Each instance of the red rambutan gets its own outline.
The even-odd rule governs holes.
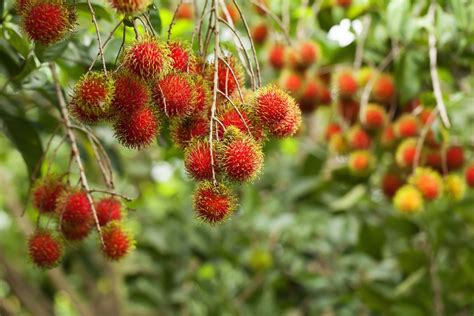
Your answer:
[[[342,128],[338,123],[332,122],[328,124],[328,125],[326,128],[325,135],[325,139],[328,140],[334,135],[339,134],[342,132]]]
[[[283,71],[280,76],[279,81],[279,85],[283,90],[288,91],[291,95],[296,96],[302,88],[302,81],[303,81],[301,77],[298,73],[291,71]]]
[[[96,203],[95,206],[99,224],[100,226],[104,226],[110,222],[115,220],[119,220],[122,218],[121,209],[121,205],[120,201],[113,197],[106,197],[108,198],[103,198]]]
[[[425,153],[424,154],[424,165],[428,166],[438,171],[442,171],[443,169],[443,161],[441,153],[439,150],[432,150]]]
[[[359,102],[353,99],[340,99],[339,102],[339,108],[340,114],[348,124],[353,124],[358,120],[359,116],[360,105]]]
[[[187,173],[194,179],[199,181],[204,180],[208,180],[212,179],[213,174],[212,170],[212,166],[211,153],[209,143],[207,140],[196,140],[191,143],[185,150],[184,157],[184,162]],[[217,173],[217,158],[215,153],[216,149],[214,145],[213,152],[214,169]]]
[[[283,68],[285,61],[285,54],[286,48],[283,44],[277,43],[270,48],[268,57],[270,65],[275,69],[278,70],[282,68]]]
[[[194,84],[189,75],[181,73],[172,73],[167,75],[160,80],[154,83],[153,88],[153,99],[158,108],[169,117],[182,117],[191,113],[195,108],[197,97],[194,87]]]
[[[54,267],[58,265],[63,256],[64,250],[63,244],[61,240],[57,237],[53,235],[50,231],[46,230],[38,230],[29,238],[28,245],[29,256],[35,265],[41,268],[49,269]]]
[[[461,168],[464,164],[465,159],[464,156],[464,149],[460,146],[454,145],[449,147],[446,151],[446,162],[448,170],[449,171],[453,171]]]
[[[194,57],[193,57],[191,49],[184,43],[179,41],[174,41],[169,44],[169,48],[172,68],[176,71],[187,72],[188,69],[194,61],[193,62]]]
[[[267,126],[267,127],[276,124],[285,119],[293,107],[296,107],[295,102],[288,94],[274,86],[270,85],[258,89],[255,94],[254,101],[253,101],[256,114],[263,124]]]
[[[115,90],[114,81],[112,78],[108,77],[102,72],[88,72],[76,83],[74,90],[74,98],[76,106],[79,107],[82,112],[88,115],[97,116],[101,118],[106,118],[110,116],[111,103],[113,99]]]
[[[93,221],[81,224],[74,224],[63,221],[60,225],[60,230],[62,235],[66,240],[71,241],[80,241],[86,238],[91,232],[94,226],[94,225]]]
[[[372,91],[372,95],[375,100],[377,100],[381,102],[385,102],[387,103],[391,101],[395,93],[395,87],[392,76],[386,75],[381,75],[375,82]]]
[[[250,132],[253,137],[257,140],[260,140],[263,136],[263,129],[259,125],[254,123],[247,109],[244,105],[236,105],[236,107],[229,107],[225,112],[218,116],[219,121],[223,124],[217,126],[219,138],[222,138],[226,129],[229,127],[233,126],[240,130],[242,133],[247,134]]]
[[[349,144],[350,145],[352,149],[361,150],[367,149],[371,146],[372,140],[369,134],[359,126],[353,126],[349,131],[347,137]]]
[[[117,221],[112,221],[102,228],[102,238],[103,242],[102,247],[102,252],[108,259],[116,261],[121,259],[129,253],[135,247],[135,243],[133,237],[130,232],[126,231],[121,223]]]
[[[252,38],[255,43],[259,44],[263,44],[266,40],[268,36],[268,28],[266,24],[264,23],[259,23],[252,28],[251,33]]]
[[[107,0],[110,4],[117,12],[125,14],[133,14],[140,13],[144,12],[147,8],[152,2],[151,0]]]
[[[409,138],[401,142],[397,148],[395,156],[395,158],[397,165],[401,168],[410,168],[412,167],[416,157],[416,154],[417,140],[413,138]]]
[[[380,137],[380,142],[382,146],[386,148],[391,146],[395,143],[395,139],[396,139],[394,130],[393,125],[389,124],[391,125],[386,126],[383,131]]]
[[[170,133],[174,143],[181,148],[187,147],[189,143],[193,138],[205,136],[209,134],[209,120],[202,116],[191,116],[180,119],[176,119],[171,121],[170,128]]]
[[[50,214],[55,212],[58,199],[65,190],[66,186],[58,175],[48,175],[36,181],[36,182],[32,189],[32,198],[34,207],[38,209],[40,213],[45,213]]]
[[[394,126],[395,134],[400,138],[405,138],[417,136],[419,127],[419,125],[418,121],[416,117],[410,114],[404,114],[396,121]]]
[[[80,225],[85,223],[89,223],[93,221],[93,216],[92,209],[87,196],[86,192],[82,191],[65,191],[59,198],[57,202],[57,206],[56,211],[58,214],[61,222],[65,222],[74,225]]]
[[[232,95],[233,92],[237,91],[240,86],[241,90],[244,86],[244,77],[242,68],[238,60],[236,60],[232,55],[227,57],[221,58],[218,61],[217,71],[218,79],[218,88],[220,91],[228,96]],[[211,83],[214,79],[214,64],[210,64],[208,67],[208,73],[207,77]]]
[[[303,113],[310,113],[314,111],[317,107],[320,93],[319,88],[320,87],[319,83],[315,80],[308,79],[305,84],[303,88],[301,96],[298,103]]]
[[[382,181],[382,190],[384,194],[387,198],[392,198],[398,190],[405,182],[399,174],[400,173],[394,172],[388,172],[383,176]]]
[[[268,132],[273,136],[279,138],[283,138],[292,136],[296,134],[301,125],[302,120],[301,113],[300,109],[294,104],[283,120],[277,123],[271,124],[268,128]]]
[[[379,129],[383,127],[386,122],[387,118],[386,112],[384,108],[376,104],[368,104],[363,114],[363,122],[362,122],[365,127],[369,129]]]
[[[139,110],[138,110],[131,115],[120,117],[114,125],[115,136],[116,136],[121,144],[127,147],[135,149],[139,149],[147,146],[153,142],[159,131],[159,121],[154,111],[149,107],[145,107]]]
[[[223,221],[235,211],[237,207],[237,200],[235,196],[229,188],[225,184],[221,183],[215,185],[208,181],[204,181],[199,183],[193,195],[194,209],[198,217],[204,221],[213,224],[218,223]]]
[[[347,71],[345,71],[338,74],[337,79],[337,86],[339,93],[340,97],[351,97],[355,95],[358,89],[358,84],[354,76],[351,72]]]
[[[176,13],[176,17],[177,19],[186,20],[191,20],[193,19],[194,11],[193,5],[190,3],[182,3],[178,9]]]
[[[467,184],[470,188],[474,188],[474,163],[473,163],[467,167],[465,173],[465,179]]]
[[[104,120],[104,117],[99,115],[86,113],[78,106],[77,105],[75,100],[71,99],[68,110],[73,117],[80,122],[84,124],[94,124],[99,123],[99,122]],[[109,114],[112,115],[112,111],[110,111]],[[111,118],[108,115],[107,119]]]
[[[147,37],[134,43],[125,53],[123,62],[125,67],[135,74],[146,80],[163,77],[169,71],[171,62],[170,57],[170,53],[166,45],[154,38],[150,37]]]
[[[440,175],[435,171],[429,168],[418,167],[415,171],[413,175],[409,178],[409,182],[417,188],[422,194],[425,199],[429,200],[433,200],[437,198],[443,192],[442,185],[442,181]]]
[[[142,109],[148,105],[150,101],[150,91],[147,85],[144,81],[132,74],[127,72],[121,72],[116,75],[115,82],[115,94],[112,103],[113,113],[118,116],[129,116],[137,111]]]
[[[209,82],[203,79],[202,76],[196,75],[193,78],[195,94],[196,98],[194,108],[194,113],[198,114],[201,113],[206,114],[207,112],[206,110],[210,107],[211,101],[211,92]]]

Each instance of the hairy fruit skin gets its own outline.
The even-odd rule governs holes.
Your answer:
[[[454,145],[449,147],[446,151],[446,162],[448,170],[451,171],[460,169],[464,164],[465,159],[464,156],[464,149],[460,146]]]
[[[392,198],[398,190],[405,182],[398,173],[392,172],[388,172],[383,176],[382,181],[382,190],[384,194],[387,198]]]
[[[105,257],[111,260],[116,261],[120,260],[127,255],[130,251],[134,249],[135,245],[134,239],[130,232],[126,231],[121,223],[117,221],[112,221],[102,228],[102,241],[103,239],[102,251]]]
[[[261,23],[254,26],[251,31],[251,35],[254,42],[258,44],[263,44],[266,40],[268,36],[268,28],[266,24],[265,23]]]
[[[86,113],[77,105],[75,100],[71,99],[68,110],[71,115],[77,120],[82,123],[85,124],[89,125],[98,123],[104,120],[104,117],[94,114],[90,114]],[[110,119],[109,115],[106,119]],[[112,110],[109,114],[111,114]]]
[[[89,223],[93,221],[93,216],[92,209],[85,191],[70,191],[68,192],[64,192],[59,199],[57,205],[57,211],[61,222],[65,222],[74,225],[80,225],[85,223]]]
[[[303,88],[301,96],[299,99],[299,104],[300,108],[303,113],[311,113],[317,108],[319,99],[320,91],[320,86],[318,82],[314,80],[307,80],[307,81]]]
[[[45,269],[49,269],[54,267],[58,265],[63,256],[64,248],[61,240],[55,236],[49,231],[45,230],[39,230],[34,233],[29,239],[28,243],[28,247],[29,255],[34,264],[39,267]]]
[[[146,107],[150,101],[150,92],[148,87],[145,82],[138,77],[128,72],[120,72],[115,77],[115,94],[112,103],[113,112],[118,116],[130,116]]]
[[[394,127],[397,137],[402,138],[414,137],[418,135],[418,131],[419,127],[418,121],[416,117],[410,114],[405,114],[399,118],[395,123]]]
[[[114,125],[115,136],[121,144],[129,148],[138,149],[149,146],[155,139],[159,131],[159,122],[157,117],[153,110],[149,107],[144,107],[144,108],[133,113],[133,115],[120,117]]]
[[[95,206],[96,211],[99,223],[100,226],[104,226],[110,222],[117,220],[121,220],[122,216],[121,211],[121,203],[117,199],[112,197],[103,198],[96,203]]]
[[[286,47],[282,44],[278,43],[276,44],[270,48],[268,56],[269,62],[272,67],[276,70],[278,70],[282,69],[285,63],[285,55]]]
[[[169,117],[182,117],[188,115],[194,110],[196,102],[196,95],[193,83],[188,75],[180,73],[171,73],[155,83],[153,86],[153,100],[160,110],[162,112]]]
[[[103,73],[99,72],[89,72],[84,75],[81,78],[75,86],[74,91],[74,97],[75,103],[81,110],[81,111],[87,115],[94,115],[99,117],[102,119],[106,118],[110,116],[111,104],[114,97],[115,87],[114,80]]]
[[[303,81],[301,77],[298,73],[291,71],[285,71],[281,73],[279,80],[279,85],[281,88],[289,93],[294,96],[298,94],[302,88]]]
[[[235,108],[231,107],[226,111],[219,116],[219,120],[221,121],[222,125],[218,124],[218,134],[219,138],[222,138],[226,129],[232,126],[240,130],[244,134],[249,134],[256,140],[261,140],[263,137],[263,130],[261,126],[257,123],[255,123],[254,117],[251,115],[246,107],[242,105],[237,105]]]
[[[261,170],[263,163],[263,154],[261,146],[253,139],[244,135],[238,130],[233,128],[227,130],[224,136],[224,144],[220,152],[220,159],[222,164],[222,168],[226,175],[231,180],[241,182],[248,182],[253,181]]]
[[[372,167],[374,163],[374,159],[372,155],[369,151],[365,150],[358,150],[360,151],[355,151],[350,154],[348,166],[352,174],[357,175],[367,175]]]
[[[170,53],[166,46],[159,41],[150,37],[148,37],[134,43],[125,53],[123,63],[128,70],[134,74],[146,80],[150,80],[164,76],[169,70],[171,62]]]
[[[385,148],[388,148],[392,146],[395,142],[396,138],[393,126],[391,124],[387,126],[386,126],[384,130],[382,132],[380,137],[380,141],[381,145]]]
[[[423,199],[422,195],[414,186],[407,184],[400,188],[395,194],[393,201],[395,208],[401,212],[407,214],[412,214],[420,212],[423,208]]]
[[[387,116],[384,108],[376,104],[368,104],[364,112],[363,119],[363,123],[366,128],[371,129],[378,129],[382,128],[385,124],[387,120]]]
[[[401,168],[411,168],[413,165],[415,159],[416,154],[417,140],[413,138],[409,138],[400,143],[396,151],[395,158],[397,165]]]
[[[439,197],[443,190],[442,187],[442,181],[440,175],[435,171],[429,168],[422,168],[420,167],[416,169],[414,174],[409,178],[409,183],[416,187],[422,194],[426,200],[433,200]]]
[[[464,196],[466,191],[466,183],[465,183],[463,178],[457,174],[449,174],[449,175],[445,177],[444,182],[445,193],[446,193],[448,197],[456,201],[457,201],[461,200]]]
[[[194,209],[197,216],[207,223],[214,224],[222,222],[232,214],[236,210],[237,206],[236,198],[234,194],[225,184],[221,183],[215,185],[208,181],[204,181],[199,183],[194,193],[193,198]]]
[[[117,12],[125,14],[134,14],[144,12],[149,5],[151,4],[151,0],[107,0],[110,4]]]
[[[239,62],[234,57],[230,56],[231,57],[224,57],[223,59],[219,59],[217,63],[218,89],[223,93],[228,96],[232,95],[236,91],[240,88],[241,90],[244,86],[244,79],[243,70]],[[214,79],[214,64],[210,64],[208,68],[208,74],[207,76],[212,83]]]
[[[39,1],[30,1],[25,4],[22,14],[22,26],[29,39],[42,45],[50,45],[64,39],[70,32],[73,28],[73,25],[75,21],[75,13],[66,5],[59,1],[49,1],[41,0]]]
[[[209,134],[209,120],[202,116],[190,116],[180,119],[176,119],[171,121],[170,129],[171,137],[174,143],[179,147],[183,149],[187,147],[192,139],[199,137],[203,137]]]
[[[60,177],[56,175],[50,175],[36,181],[36,182],[32,190],[32,199],[34,207],[38,209],[40,213],[52,214],[56,211],[57,203],[59,198],[66,188],[66,185],[62,182]]]
[[[372,140],[369,134],[359,126],[353,126],[349,131],[347,136],[349,144],[350,145],[352,149],[360,150],[369,149],[372,143]]]
[[[197,181],[208,180],[212,179],[213,174],[212,170],[212,166],[211,153],[209,143],[207,140],[197,140],[191,144],[185,149],[184,158],[185,169],[190,176]],[[215,172],[217,172],[217,158],[215,152],[216,148],[214,146],[213,151],[213,159],[215,166]]]
[[[338,75],[337,80],[337,85],[340,97],[345,97],[345,98],[354,96],[356,93],[358,89],[358,84],[353,74],[349,72],[343,72]]]
[[[191,51],[189,47],[182,42],[176,41],[169,44],[169,48],[171,61],[171,65],[174,70],[180,72],[187,72],[188,68],[195,62]]]
[[[395,87],[392,76],[386,75],[381,75],[375,82],[373,87],[372,94],[373,98],[378,101],[387,103],[390,102],[395,94]]]
[[[472,164],[466,168],[465,175],[465,179],[467,184],[470,188],[474,188],[474,164]]]

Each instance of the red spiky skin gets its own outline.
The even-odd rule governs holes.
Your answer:
[[[87,237],[91,232],[94,226],[92,221],[78,225],[73,224],[63,221],[60,225],[60,230],[64,238],[69,241],[81,241]]]
[[[171,64],[172,68],[176,71],[187,72],[188,66],[190,63],[192,58],[190,50],[181,42],[176,41],[169,44],[170,55],[171,59]]]
[[[316,43],[315,43],[311,41],[304,41],[300,43],[299,48],[299,60],[301,64],[305,69],[312,65],[312,64],[316,62],[319,56],[319,48]]]
[[[464,154],[464,149],[460,146],[454,145],[449,147],[446,151],[446,161],[447,167],[449,171],[453,171],[461,168],[464,164],[465,159]]]
[[[162,80],[157,81],[153,86],[153,100],[160,110],[168,117],[182,117],[191,113],[194,109],[196,101],[196,96],[193,84],[189,77],[185,74],[177,73],[167,74]]]
[[[416,117],[410,114],[405,114],[399,118],[395,124],[395,132],[397,136],[397,137],[402,138],[415,137],[418,133],[418,121]]]
[[[140,13],[146,10],[147,7],[151,4],[151,0],[107,0],[110,4],[117,12],[125,14],[133,14]]]
[[[425,199],[430,200],[434,200],[440,195],[442,190],[441,186],[441,182],[440,178],[435,171],[430,172],[423,172],[415,175],[413,179],[413,183],[422,194]]]
[[[280,87],[294,96],[298,94],[298,93],[302,87],[302,79],[301,77],[298,73],[294,72],[283,72],[280,78],[279,83]]]
[[[58,202],[57,209],[61,221],[67,222],[76,225],[78,225],[92,221],[92,209],[87,196],[86,192],[82,191],[73,191],[69,192],[65,192],[60,198]]]
[[[261,23],[256,25],[252,28],[251,34],[253,41],[257,44],[263,44],[266,40],[268,36],[268,28],[266,24],[265,23]]]
[[[110,116],[111,104],[114,94],[114,81],[103,73],[99,72],[87,72],[76,84],[74,90],[74,96],[73,98],[75,103],[80,109],[84,113],[97,116],[101,119],[105,119]]]
[[[22,14],[24,10],[28,8],[28,6],[31,2],[31,0],[17,0],[16,3],[16,9],[19,14]]]
[[[199,183],[194,193],[193,198],[194,209],[197,216],[207,223],[215,224],[223,221],[235,211],[236,207],[236,198],[229,188],[222,183],[215,185],[208,181],[204,181]]]
[[[283,120],[278,123],[271,124],[268,128],[269,133],[273,136],[279,138],[283,138],[292,136],[296,134],[298,130],[301,125],[302,116],[300,109],[295,105],[293,105],[288,113]]]
[[[255,110],[257,115],[262,122],[265,126],[270,126],[276,124],[285,119],[293,105],[294,101],[289,95],[280,89],[273,86],[269,86],[261,88],[257,91],[254,103]]]
[[[25,6],[22,16],[22,26],[29,39],[43,45],[49,45],[62,40],[71,29],[75,19],[75,15],[70,11],[68,7],[60,2],[35,1],[35,2],[30,1]]]
[[[112,221],[119,220],[122,218],[121,209],[121,203],[117,199],[112,197],[103,198],[96,203],[95,206],[96,211],[99,223],[100,226],[104,226]]]
[[[472,164],[466,168],[465,175],[465,179],[467,184],[470,188],[474,188],[474,163]]]
[[[212,170],[212,164],[210,147],[208,142],[203,140],[198,141],[194,142],[186,148],[184,158],[184,162],[187,173],[194,179],[199,181],[204,180],[211,180],[213,175]],[[213,148],[213,156],[215,167],[215,172],[217,172],[217,161],[215,153],[216,148]]]
[[[416,156],[417,140],[414,138],[409,138],[400,143],[396,151],[395,159],[397,164],[400,168],[410,168],[413,166]]]
[[[387,103],[391,101],[395,93],[395,87],[392,76],[386,75],[381,75],[375,82],[372,91],[372,95],[374,99],[379,101],[381,102],[385,102]]]
[[[317,108],[319,95],[320,94],[318,82],[314,80],[308,80],[305,85],[303,89],[303,92],[299,100],[299,104],[300,108],[303,113],[311,113]]]
[[[211,92],[210,87],[208,81],[204,80],[201,76],[196,76],[194,83],[195,96],[194,113],[198,114],[201,113],[206,114],[206,110],[210,107],[211,101]]]
[[[38,209],[40,213],[44,213],[51,214],[55,212],[57,204],[58,199],[64,191],[66,186],[61,180],[59,176],[52,175],[54,176],[47,176],[44,178],[37,181],[32,189],[33,205]]]
[[[240,182],[245,182],[254,180],[262,167],[263,161],[263,155],[261,147],[252,139],[248,137],[237,137],[226,144],[223,149],[221,154],[222,168],[229,179]]]
[[[284,45],[278,43],[276,44],[270,48],[268,58],[269,58],[269,62],[272,67],[277,70],[279,70],[284,67],[285,59],[285,53],[286,49]]]
[[[209,131],[209,121],[207,118],[200,116],[190,116],[185,118],[172,121],[170,129],[171,135],[174,143],[181,148],[186,148],[191,140],[197,137],[202,137],[208,135]]]
[[[120,117],[114,125],[115,136],[116,136],[121,144],[132,149],[140,149],[149,145],[154,141],[159,129],[159,122],[153,110],[149,107],[144,107],[144,108],[133,113],[133,115]]]
[[[382,190],[384,194],[387,198],[393,198],[393,197],[400,187],[402,187],[405,182],[398,173],[392,172],[388,172],[383,176],[382,181]]]
[[[383,127],[386,121],[386,114],[385,109],[380,106],[373,104],[369,104],[365,110],[363,122],[365,127],[369,129],[379,129]]]
[[[233,57],[227,57],[223,60],[219,58],[217,70],[218,76],[218,89],[224,93],[228,96],[232,95],[239,87],[243,88],[242,75],[243,77],[242,70],[238,61]],[[214,65],[210,65],[210,73],[208,76],[212,83],[214,76]]]
[[[337,85],[340,97],[350,97],[354,96],[358,89],[358,84],[353,74],[349,72],[344,72],[340,73],[337,79]]]
[[[356,100],[350,99],[342,99],[340,100],[339,101],[339,110],[341,115],[348,124],[353,124],[358,120],[359,114],[360,104]]]
[[[331,122],[333,123],[329,123],[326,129],[325,134],[325,138],[326,140],[330,140],[332,136],[338,134],[342,132],[342,127],[337,123]]]
[[[219,115],[219,119],[222,124],[217,126],[219,138],[222,138],[226,128],[233,126],[240,130],[243,134],[248,134],[249,130],[250,130],[252,136],[257,140],[261,140],[263,136],[263,130],[260,125],[255,124],[250,120],[249,116],[245,110],[241,108],[239,109],[240,115],[233,107],[225,112],[221,115]]]
[[[150,80],[162,76],[168,72],[170,63],[171,63],[168,49],[161,43],[155,39],[150,37],[151,38],[146,38],[133,44],[126,52],[124,59],[124,66],[136,75],[142,77],[143,79]]]
[[[191,20],[193,19],[194,11],[193,5],[190,3],[182,3],[180,7],[178,9],[176,13],[176,17],[177,19],[186,20]]]
[[[425,154],[424,157],[424,165],[428,166],[438,171],[442,171],[443,169],[443,161],[441,153],[439,150],[433,150],[435,151],[430,151]]]
[[[365,131],[359,127],[354,127],[354,128],[350,130],[347,137],[351,148],[360,150],[364,149],[368,149],[371,145],[372,141],[370,135]]]
[[[388,125],[390,126],[386,126],[382,133],[380,137],[380,141],[381,145],[385,147],[389,147],[393,145],[395,143],[395,139],[396,139],[394,130],[392,125]]]
[[[89,113],[84,112],[76,103],[76,102],[73,98],[70,102],[69,107],[69,111],[72,116],[77,120],[82,123],[90,125],[91,124],[95,124],[104,120],[103,116],[99,114]]]
[[[352,0],[336,0],[336,4],[341,7],[346,8],[350,6],[351,6],[352,2]]]
[[[107,224],[102,230],[102,238],[103,242],[102,249],[103,254],[109,259],[115,261],[119,260],[126,256],[134,247],[134,242],[133,238],[129,232],[125,231],[120,223],[116,221],[114,221]]]
[[[34,264],[40,268],[49,269],[57,266],[63,256],[64,252],[62,242],[49,231],[45,230],[39,230],[32,235],[29,239],[28,243],[28,247],[29,255]]]
[[[144,81],[132,74],[127,72],[123,72],[118,74],[117,75],[115,81],[115,94],[112,103],[112,108],[114,113],[119,116],[129,116],[142,109],[149,104],[150,96],[150,92],[148,86]]]

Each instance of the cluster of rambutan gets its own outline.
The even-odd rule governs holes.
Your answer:
[[[298,43],[293,47],[286,46],[282,43],[273,44],[268,51],[268,59],[271,66],[280,73],[278,81],[278,85],[296,99],[300,108],[303,113],[311,113],[320,106],[331,104],[331,93],[329,87],[331,77],[329,73],[317,67],[317,62],[319,61],[321,52],[319,46],[316,42],[310,40],[306,40]]]
[[[94,203],[97,219],[95,218],[92,206],[85,191],[72,188],[59,175],[48,175],[36,181],[32,191],[32,199],[33,205],[38,211],[40,216],[48,217],[46,228],[38,228],[29,239],[28,246],[29,254],[33,263],[41,268],[52,268],[58,265],[64,254],[65,245],[74,245],[88,237],[96,225],[96,219],[101,229],[101,249],[104,256],[111,260],[119,260],[129,253],[134,248],[134,240],[131,234],[124,226],[125,215],[120,201],[113,197],[105,197]]]
[[[168,125],[174,143],[184,151],[185,167],[191,177],[200,182],[194,196],[194,205],[197,215],[206,221],[213,223],[221,221],[236,209],[236,200],[229,187],[228,182],[242,183],[252,181],[259,173],[263,162],[262,143],[268,136],[281,138],[293,135],[298,129],[301,119],[301,113],[293,99],[279,88],[272,86],[264,87],[252,92],[245,89],[243,69],[238,60],[231,56],[226,56],[205,64],[192,53],[191,49],[183,42],[164,43],[155,38],[147,37],[132,44],[124,53],[119,70],[107,76],[103,73],[89,72],[76,84],[71,103],[71,111],[77,119],[84,123],[93,123],[101,121],[112,121],[118,141],[129,148],[142,148],[152,143],[159,131],[159,126]],[[216,80],[215,96],[213,94],[214,80]]]
[[[347,155],[347,168],[354,177],[364,179],[376,170],[376,154],[381,155],[385,152],[391,152],[392,161],[381,180],[381,186],[385,195],[393,201],[395,207],[402,212],[414,213],[423,209],[424,202],[432,201],[443,195],[454,200],[460,200],[464,195],[466,184],[474,188],[474,169],[473,164],[466,169],[465,179],[457,173],[464,167],[465,155],[463,147],[438,140],[434,132],[433,123],[437,118],[435,109],[422,105],[417,99],[402,107],[397,105],[396,88],[393,79],[389,74],[379,73],[369,68],[363,68],[356,73],[349,69],[343,69],[335,73],[333,80],[333,91],[337,97],[333,105],[335,110],[334,120],[326,126],[325,137],[330,152],[337,155]],[[360,100],[362,91],[369,81],[373,84],[368,104],[361,109]]]
[[[76,20],[76,15],[75,8],[62,0],[17,0],[16,9],[21,17],[22,30],[30,40],[41,45],[50,45],[62,40],[74,30],[74,24]]]

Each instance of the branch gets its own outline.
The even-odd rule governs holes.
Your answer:
[[[360,36],[357,42],[356,50],[353,67],[355,71],[358,71],[362,65],[364,48],[366,39],[367,37],[371,22],[371,17],[370,15],[366,15],[363,20],[362,23],[362,31]]]
[[[101,57],[104,71],[105,75],[107,75],[107,71],[104,53],[103,50],[102,42],[98,24],[96,18],[95,11],[92,5],[91,0],[87,0],[87,2],[92,19],[95,29],[99,47],[99,53]]]
[[[451,125],[448,116],[442,93],[440,81],[437,69],[437,50],[436,46],[435,25],[435,20],[436,2],[432,2],[430,6],[428,14],[428,18],[430,22],[429,35],[428,42],[429,40],[429,51],[430,67],[430,71],[434,93],[441,118],[443,123],[446,128],[450,128]]]
[[[180,0],[180,1],[177,6],[173,14],[173,16],[170,24],[168,30],[168,35],[167,40],[168,44],[170,42],[172,27],[174,26],[177,14],[178,11],[183,3],[183,0]]]
[[[213,0],[212,6],[213,4],[214,28],[214,67],[213,90],[213,99],[211,109],[211,113],[209,137],[209,142],[211,161],[212,176],[214,185],[217,184],[215,169],[215,164],[213,152],[213,123],[216,111],[217,101],[217,94],[219,78],[218,75],[219,48],[220,44],[219,39],[219,22],[218,24],[219,5],[218,0]]]
[[[291,45],[291,39],[287,30],[282,21],[270,10],[260,1],[256,0],[250,0],[252,4],[253,4],[259,8],[263,11],[272,19],[276,22],[283,33],[284,37],[288,44]]]
[[[113,29],[105,41],[102,47],[102,49],[99,49],[99,50],[91,64],[88,70],[89,71],[91,71],[100,55],[103,59],[103,52],[111,40],[115,32],[118,28],[123,22],[123,18]],[[105,63],[104,59],[103,62],[104,63]]]

